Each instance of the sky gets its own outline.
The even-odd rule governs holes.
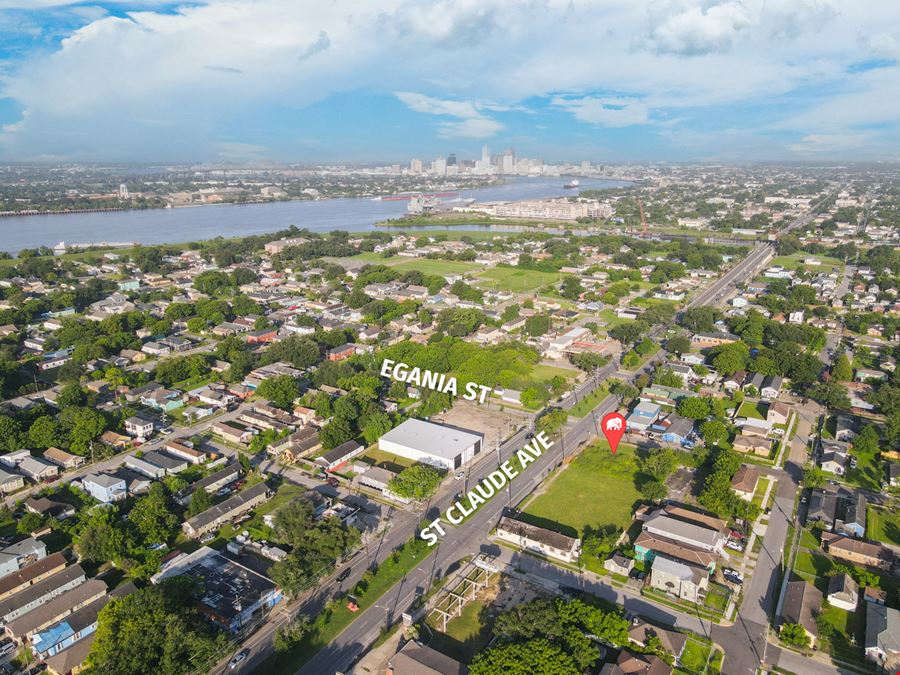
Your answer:
[[[479,157],[482,145],[548,161],[637,162],[829,162],[900,160],[900,1],[884,0],[197,0],[193,2],[24,0],[0,0],[0,161],[163,162],[398,162],[442,156]]]

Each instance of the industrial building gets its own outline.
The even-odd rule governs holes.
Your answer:
[[[410,418],[379,439],[379,449],[419,462],[448,470],[455,470],[471,460],[483,450],[484,438],[483,434]]]

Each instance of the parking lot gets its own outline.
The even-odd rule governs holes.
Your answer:
[[[471,402],[461,400],[457,400],[451,408],[445,413],[440,413],[432,416],[431,421],[481,433],[485,436],[484,446],[485,450],[493,450],[501,441],[514,433],[516,429],[527,423],[528,417],[525,413],[507,410],[501,411]]]

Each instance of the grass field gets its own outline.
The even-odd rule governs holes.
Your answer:
[[[463,662],[469,662],[474,656],[485,648],[491,639],[491,622],[488,618],[487,608],[482,600],[476,599],[465,606],[461,614],[449,621],[445,632],[439,632],[434,625],[435,633],[429,645],[442,653]]]
[[[843,262],[838,259],[819,255],[813,255],[803,252],[797,252],[787,256],[778,256],[773,259],[771,263],[772,266],[780,265],[786,269],[793,269],[804,268],[808,270],[818,270],[829,271],[837,267],[843,267]],[[814,259],[820,261],[821,265],[809,265],[802,262],[806,259]]]
[[[542,520],[564,526],[582,535],[585,527],[601,528],[613,527],[619,531],[631,524],[634,506],[641,498],[635,483],[635,477],[638,472],[635,456],[635,449],[631,446],[620,446],[616,455],[612,455],[606,442],[598,442],[588,447],[563,471],[556,476],[545,491],[526,505],[524,512],[538,521]]]
[[[538,364],[533,367],[530,375],[531,379],[538,381],[550,381],[553,377],[560,376],[566,378],[572,378],[577,376],[581,372],[573,368],[563,368],[541,364]]]
[[[440,260],[422,258],[412,259],[406,258],[395,264],[391,263],[392,268],[403,271],[408,271],[413,270],[432,275],[463,274],[482,268],[479,264],[468,262]]]
[[[683,673],[698,674],[706,672],[706,666],[709,656],[711,650],[711,646],[689,639],[685,645],[684,649],[680,658],[680,667],[673,672],[680,674]]]
[[[880,491],[883,474],[881,463],[876,454],[877,453],[860,453],[855,448],[851,450],[851,455],[855,457],[857,461],[857,466],[853,468],[848,467],[846,474],[846,480],[861,487],[876,491]]]
[[[892,513],[869,506],[868,509],[868,517],[866,531],[866,536],[870,539],[900,546],[900,513]]]
[[[567,276],[556,273],[506,267],[493,267],[478,274],[480,281],[478,285],[483,288],[509,291],[522,293],[535,290],[547,284],[556,282],[561,278]]]

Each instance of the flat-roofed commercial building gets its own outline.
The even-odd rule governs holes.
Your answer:
[[[471,460],[483,450],[484,436],[477,432],[468,431],[415,419],[409,419],[379,439],[379,449],[419,462],[448,470],[454,470]]]

